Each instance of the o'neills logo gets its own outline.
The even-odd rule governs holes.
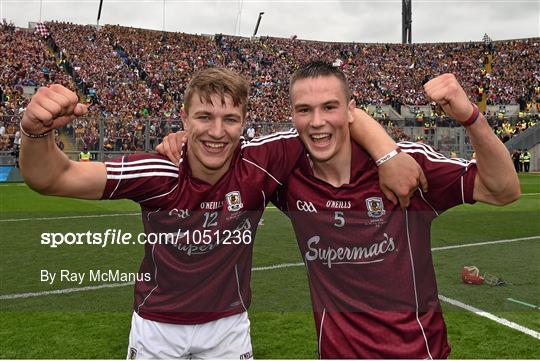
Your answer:
[[[327,208],[346,209],[350,209],[351,207],[351,201],[341,201],[329,200],[328,202],[327,200],[326,206]]]
[[[307,246],[309,251],[305,253],[305,259],[308,261],[312,261],[321,260],[323,264],[331,268],[333,264],[363,264],[374,263],[383,261],[384,258],[375,258],[396,250],[393,238],[384,233],[384,240],[375,242],[369,246],[364,247],[360,246],[356,247],[347,247],[331,248],[333,247],[322,248],[316,247],[320,240],[320,236],[312,236],[307,242]]]
[[[203,202],[200,204],[200,208],[202,209],[211,210],[221,209],[223,206],[223,201],[212,201],[210,202]]]

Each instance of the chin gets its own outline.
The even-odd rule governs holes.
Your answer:
[[[334,153],[330,150],[323,151],[317,150],[318,151],[313,151],[313,149],[309,149],[310,156],[312,160],[319,162],[325,162],[331,159]]]
[[[208,163],[203,163],[203,165],[206,169],[214,171],[222,169],[224,166],[225,162],[218,162],[220,163],[214,162],[206,162]]]

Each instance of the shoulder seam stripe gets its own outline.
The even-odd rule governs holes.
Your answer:
[[[297,132],[295,128],[292,128],[287,131],[278,132],[263,136],[252,139],[251,142],[255,142],[255,143],[269,139],[280,136],[286,135],[297,134]]]
[[[110,193],[109,198],[110,200],[118,188],[121,181],[121,179],[118,179],[118,182],[115,188],[111,194]],[[126,156],[122,156],[121,161],[121,166],[124,162],[124,160]],[[108,177],[107,178],[108,180]]]
[[[253,165],[261,170],[267,174],[276,182],[281,186],[283,185],[280,181],[275,178],[275,177],[266,170],[255,163],[245,158],[242,158],[242,160],[247,162]]]
[[[430,207],[434,212],[437,215],[435,216],[439,216],[439,214],[435,208],[428,202],[424,196],[424,194],[420,188],[418,188],[418,190],[420,194],[421,197],[426,204],[430,206]]]
[[[296,134],[290,134],[286,135],[283,135],[281,136],[268,139],[266,139],[263,141],[254,143],[254,142],[247,143],[242,145],[241,148],[242,149],[248,147],[257,146],[265,144],[269,142],[276,141],[281,139],[285,139],[296,138],[299,136]]]
[[[145,199],[138,202],[138,203],[142,203],[153,199],[162,197],[167,195],[171,193],[178,187],[178,182],[171,190],[165,193],[151,197]]]
[[[468,163],[462,163],[462,162],[446,158],[442,159],[434,158],[427,152],[425,150],[417,149],[403,149],[404,152],[409,153],[419,153],[425,155],[427,159],[433,162],[441,162],[453,164],[461,166],[466,168],[468,165]]]

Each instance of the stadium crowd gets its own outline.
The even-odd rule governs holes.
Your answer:
[[[0,48],[5,55],[0,59],[0,117],[19,115],[24,109],[32,92],[25,93],[25,87],[36,87],[56,82],[78,90],[81,100],[90,104],[89,117],[68,128],[79,150],[85,145],[91,150],[98,150],[99,119],[104,119],[104,150],[142,150],[145,145],[144,135],[147,130],[151,146],[172,130],[178,129],[183,93],[188,80],[195,70],[210,66],[226,66],[244,74],[251,79],[250,121],[260,133],[261,127],[256,124],[273,122],[269,130],[278,130],[289,121],[288,80],[291,73],[302,63],[315,59],[322,59],[342,68],[349,79],[354,98],[359,106],[378,105],[375,118],[392,125],[386,128],[398,139],[406,139],[397,122],[386,120],[393,115],[380,111],[380,105],[390,105],[399,114],[403,105],[412,107],[429,104],[421,86],[433,76],[447,72],[454,73],[471,98],[492,105],[518,104],[523,114],[518,123],[510,123],[504,113],[487,114],[495,130],[502,137],[524,130],[531,125],[529,114],[540,110],[540,70],[535,64],[540,64],[540,38],[494,42],[488,48],[484,42],[416,44],[384,44],[334,43],[266,37],[252,39],[219,34],[214,36],[164,32],[107,25],[98,30],[95,26],[56,22],[45,23],[48,30],[47,38],[4,22],[0,29]],[[0,150],[8,150],[18,126],[7,118],[1,118],[4,134],[0,136]],[[431,127],[443,126],[447,123],[435,106],[425,118],[432,121]],[[416,111],[417,120],[425,116]]]

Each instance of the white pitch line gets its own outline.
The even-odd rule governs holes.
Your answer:
[[[284,268],[293,267],[302,266],[305,264],[302,262],[298,262],[300,263],[291,263],[279,264],[275,265],[267,266],[256,267],[252,268],[252,271],[256,271],[269,270]]]
[[[135,284],[131,282],[127,282],[125,283],[104,284],[96,286],[88,286],[76,288],[71,288],[48,291],[37,292],[14,294],[0,295],[0,300],[37,297],[58,294],[65,294],[77,292],[108,288],[113,288],[122,287]]]
[[[525,194],[521,194],[521,196],[529,196],[536,195],[540,195],[540,193],[523,193]]]
[[[433,248],[430,250],[434,251],[445,250],[459,248],[470,247],[487,245],[494,244],[509,243],[519,241],[527,240],[540,239],[540,236],[534,236],[530,237],[527,237],[511,239],[492,241],[473,243],[457,245],[438,247]]]
[[[535,331],[503,318],[499,317],[487,312],[472,306],[468,305],[456,300],[446,297],[442,295],[439,295],[439,299],[446,302],[458,307],[462,308],[475,314],[479,316],[484,317],[496,322],[505,326],[526,334],[540,340],[540,332]]]
[[[94,286],[88,286],[77,288],[70,288],[47,291],[13,294],[0,295],[0,300],[9,299],[23,298],[38,297],[59,294],[66,294],[75,292],[86,291],[97,289],[121,287],[133,284],[131,283],[114,283],[112,284],[105,284]],[[469,244],[465,244],[452,246],[432,248],[432,251],[435,251],[448,249],[468,247],[478,245],[483,245],[512,242],[526,240],[538,239],[540,236],[536,236],[532,237],[528,237],[505,240],[494,241]],[[274,265],[256,267],[252,268],[252,271],[260,271],[278,269],[293,267],[303,266],[304,262],[299,262],[297,263],[286,263]]]
[[[53,220],[69,219],[88,218],[102,218],[106,217],[127,216],[136,216],[141,214],[139,213],[121,213],[117,214],[112,214],[90,215],[67,216],[52,217],[32,218],[3,219],[0,219],[0,222],[16,222],[20,221]]]
[[[28,221],[51,220],[71,219],[86,218],[101,218],[105,217],[128,216],[136,216],[141,214],[139,213],[120,213],[116,214],[109,214],[89,215],[67,216],[52,217],[30,218],[24,218],[4,219],[0,219],[0,223],[3,222],[9,222]],[[278,208],[272,206],[268,206],[265,208],[276,209]]]

